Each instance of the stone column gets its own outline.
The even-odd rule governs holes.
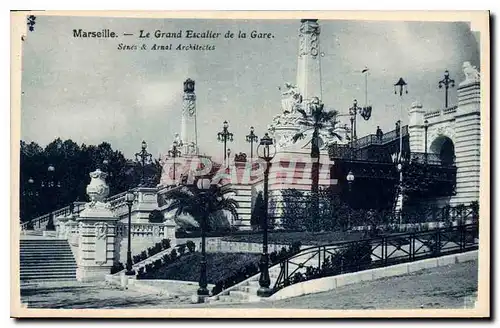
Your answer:
[[[321,83],[320,62],[319,43],[320,27],[316,19],[302,19],[300,28],[299,29],[299,47],[297,73],[297,86],[300,92],[303,97],[303,101],[307,103],[314,97],[321,97]]]
[[[451,204],[468,203],[479,200],[480,170],[480,151],[481,141],[480,118],[480,99],[481,95],[480,80],[480,75],[477,69],[468,62],[463,63],[463,69],[465,76],[465,80],[459,84],[457,91],[458,95],[458,105],[455,116],[455,132],[456,138],[455,151],[457,171],[457,176],[456,195],[452,198]]]
[[[87,188],[87,192],[91,201],[87,204],[77,220],[79,225],[79,247],[77,263],[77,281],[87,281],[104,280],[105,276],[110,273],[110,269],[116,260],[115,244],[116,228],[118,219],[111,210],[109,203],[103,202],[109,193],[109,188],[105,181],[107,174],[98,169],[90,174],[91,181]]]
[[[413,102],[409,114],[409,124],[408,128],[409,130],[409,134],[410,152],[425,152],[425,141],[424,116],[425,112],[423,109],[421,104],[417,102]]]

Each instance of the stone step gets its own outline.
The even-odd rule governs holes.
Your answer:
[[[230,296],[237,299],[243,300],[247,300],[249,298],[249,294],[246,292],[237,290],[233,290],[229,292],[229,296]]]
[[[59,279],[63,278],[68,279],[76,279],[76,270],[75,272],[69,273],[56,273],[52,274],[46,273],[34,275],[20,275],[20,280],[28,280],[49,279]]]
[[[21,273],[34,272],[48,271],[67,270],[73,270],[77,268],[76,262],[72,265],[61,265],[57,264],[53,265],[37,266],[27,266],[21,265],[20,270]]]
[[[256,295],[259,288],[260,287],[254,286],[239,286],[237,289],[247,293],[249,294]]]

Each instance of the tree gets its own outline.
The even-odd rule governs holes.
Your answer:
[[[258,229],[262,226],[262,221],[265,216],[265,210],[266,212],[263,196],[263,192],[259,191],[252,211],[251,218],[251,222],[250,222],[253,229],[257,230]]]
[[[170,211],[175,210],[175,215],[178,216],[182,214],[192,216],[199,226],[205,228],[205,231],[215,230],[218,227],[215,225],[216,215],[221,211],[226,211],[230,213],[234,219],[238,219],[237,209],[239,206],[237,201],[229,197],[236,192],[227,185],[219,185],[211,184],[209,190],[200,190],[195,185],[186,185],[181,188],[172,190],[169,196],[170,203],[165,210]]]
[[[302,130],[293,136],[293,141],[296,142],[297,140],[305,138],[307,132],[312,130],[311,147],[312,170],[311,175],[312,182],[311,189],[311,214],[313,219],[318,217],[319,213],[319,199],[318,195],[319,183],[319,170],[320,148],[321,137],[320,132],[325,131],[331,136],[340,140],[341,136],[335,132],[337,111],[327,111],[324,109],[324,105],[318,98],[314,98],[310,105],[310,115],[302,108],[298,108],[297,111],[303,115],[298,122],[301,127],[302,125]],[[320,226],[316,226],[314,230],[318,230]]]

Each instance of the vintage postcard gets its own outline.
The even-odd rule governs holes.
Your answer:
[[[181,318],[214,317],[235,318],[318,317],[490,317],[489,206],[490,104],[489,12],[42,12],[12,12],[12,195],[11,316],[16,317],[176,317]]]

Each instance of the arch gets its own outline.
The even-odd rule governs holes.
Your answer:
[[[441,135],[433,140],[429,148],[429,152],[437,155],[443,165],[451,165],[455,163],[455,148],[452,139],[444,135]]]

